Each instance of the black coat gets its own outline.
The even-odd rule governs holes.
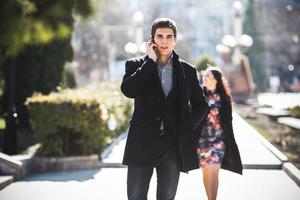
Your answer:
[[[232,119],[232,107],[231,102],[228,97],[226,100],[222,100],[221,103],[221,112],[220,110],[221,118],[221,125],[224,132],[225,140],[224,138],[225,146],[225,153],[223,161],[221,164],[222,169],[226,169],[236,173],[242,174],[243,167],[241,161],[240,155],[237,144],[236,143],[233,132]]]
[[[125,65],[126,71],[121,86],[121,90],[124,95],[130,98],[134,98],[134,110],[130,124],[125,150],[123,162],[124,165],[151,166],[155,164],[162,151],[162,143],[160,127],[162,119],[162,99],[164,97],[157,69],[157,64],[147,56],[144,57],[127,60]],[[178,120],[178,124],[174,124],[177,130],[175,134],[178,146],[180,161],[181,159],[181,171],[186,172],[199,167],[196,151],[196,147],[199,136],[199,129],[201,129],[201,124],[207,114],[208,109],[208,105],[203,94],[203,91],[199,84],[197,77],[196,69],[186,62],[180,59],[177,54],[173,51],[173,72],[178,74],[177,82],[178,84],[178,99],[179,105],[178,112],[179,116],[175,116]]]

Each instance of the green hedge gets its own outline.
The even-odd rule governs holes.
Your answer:
[[[41,144],[41,152],[43,156],[59,156],[96,154],[100,153],[107,144],[111,143],[112,139],[127,128],[129,115],[131,114],[132,102],[125,98],[120,92],[118,83],[103,83],[89,88],[81,88],[74,90],[69,89],[63,90],[58,93],[53,93],[46,95],[36,94],[28,99],[26,103],[28,107],[30,115],[30,121],[38,140]],[[118,124],[113,123],[114,121]]]
[[[208,68],[210,66],[216,66],[216,63],[209,55],[205,54],[204,55],[198,58],[196,62],[196,68],[198,72],[205,71],[207,67]]]
[[[300,118],[300,106],[295,106],[295,107],[288,109],[287,109],[291,115],[297,118]]]

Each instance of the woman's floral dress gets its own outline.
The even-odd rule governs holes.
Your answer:
[[[205,122],[198,144],[197,152],[200,166],[203,167],[207,164],[221,164],[222,160],[223,160],[225,148],[223,132],[221,125],[220,116],[221,102],[220,95],[213,91],[208,91],[206,96],[210,109],[210,111]]]

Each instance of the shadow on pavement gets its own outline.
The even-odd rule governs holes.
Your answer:
[[[44,181],[61,182],[76,181],[81,182],[93,179],[96,177],[94,176],[102,170],[100,169],[97,169],[93,170],[85,170],[58,172],[51,172],[39,174],[36,174],[28,177],[21,181],[27,182],[38,181]]]

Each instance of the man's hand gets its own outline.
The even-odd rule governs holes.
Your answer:
[[[157,56],[155,48],[157,48],[157,45],[155,43],[154,44],[152,40],[148,40],[150,41],[147,41],[146,46],[146,50],[147,54],[151,60],[152,59],[155,63],[156,62],[158,57]]]

